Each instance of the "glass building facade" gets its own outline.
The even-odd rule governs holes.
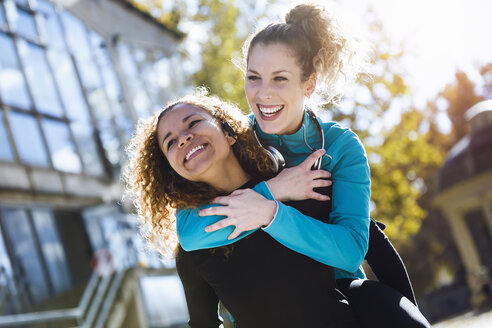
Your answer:
[[[0,326],[25,327],[64,327],[57,315],[63,314],[67,320],[72,319],[70,326],[87,326],[87,320],[92,319],[90,326],[102,325],[104,307],[91,314],[91,305],[96,303],[101,283],[108,282],[102,300],[110,299],[112,285],[116,284],[115,272],[125,272],[132,268],[161,269],[173,276],[173,269],[165,268],[157,255],[145,249],[145,244],[139,236],[136,218],[121,206],[120,172],[125,160],[124,149],[139,118],[151,115],[170,99],[188,91],[188,82],[180,66],[179,34],[164,27],[121,0],[75,1],[73,7],[61,7],[59,3],[42,0],[0,0]],[[174,319],[152,320],[154,327],[177,325],[185,319],[175,315]],[[166,275],[167,283],[180,301],[172,306],[182,307],[183,299],[175,280]],[[142,314],[151,311],[145,304],[154,304],[153,300],[145,299]],[[37,318],[23,314],[41,314]],[[150,290],[146,278],[145,289]],[[135,324],[137,319],[127,319]],[[160,275],[153,273],[155,280]]]

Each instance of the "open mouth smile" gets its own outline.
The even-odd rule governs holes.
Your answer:
[[[208,144],[204,143],[196,146],[189,150],[185,157],[184,162],[186,162],[197,156],[199,153],[203,151]]]
[[[259,110],[262,117],[263,118],[274,118],[284,107],[284,105],[267,106],[261,105],[258,104],[257,106]]]

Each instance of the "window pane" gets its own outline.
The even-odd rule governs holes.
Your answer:
[[[30,295],[34,303],[40,302],[49,296],[46,278],[42,269],[41,262],[37,252],[31,228],[25,210],[15,209],[4,210],[4,215],[2,219],[6,234],[12,247],[14,254],[13,262],[18,265],[18,275],[17,280],[26,283],[19,288],[26,288],[26,292]]]
[[[128,46],[123,44],[118,44],[118,51],[123,69],[127,78],[127,82],[129,86],[133,93],[133,104],[136,111],[139,117],[146,117],[150,115],[151,111],[151,103],[144,86],[140,79],[140,75],[136,64],[132,55],[131,50]]]
[[[106,153],[107,158],[114,166],[118,166],[120,159],[120,150],[123,148],[115,130],[115,125],[111,118],[112,115],[109,102],[103,86],[100,73],[93,59],[87,34],[85,27],[78,19],[63,11],[62,18],[66,30],[71,31],[67,36],[67,40],[70,48],[76,58],[77,67],[80,74],[83,85],[86,91],[88,101],[90,106],[95,114],[100,132],[100,138]]]
[[[89,46],[85,26],[76,18],[65,10],[61,14],[62,21],[64,25],[66,31],[69,31],[66,36],[68,45],[73,55],[76,56],[77,60],[86,60],[91,57],[90,47]]]
[[[16,25],[17,31],[21,34],[33,39],[37,39],[37,30],[35,25],[34,16],[31,14],[19,8],[17,8],[17,13],[18,13]]]
[[[0,265],[3,269],[5,273],[8,277],[12,277],[13,273],[11,264],[10,259],[7,252],[4,241],[2,236],[1,229],[0,230]],[[0,282],[4,284],[4,281]]]
[[[112,115],[109,102],[104,89],[103,89],[99,73],[92,61],[78,61],[77,65],[81,74],[90,107],[91,107],[95,116],[100,133],[100,138],[106,153],[108,159],[113,165],[118,165],[120,158],[120,152],[122,146],[116,132],[114,123],[111,119]]]
[[[72,60],[70,58],[65,52],[60,51],[50,50],[47,54],[52,67],[53,67],[54,75],[60,89],[60,94],[66,109],[68,117],[80,120],[88,121],[89,118],[86,106],[80,85],[78,82]]]
[[[159,63],[149,62],[145,62],[141,64],[141,69],[142,73],[141,76],[146,82],[147,87],[146,89],[148,94],[151,99],[152,103],[152,112],[156,112],[160,110],[165,103],[169,100],[165,98],[166,94],[163,90],[167,88],[166,84],[169,85],[169,80],[170,72],[161,69],[166,66]],[[162,76],[168,77],[164,79]]]
[[[49,44],[50,47],[55,47],[60,49],[64,49],[65,45],[61,29],[55,8],[51,3],[45,0],[38,0],[37,5],[38,9],[41,14],[40,25],[44,41]]]
[[[11,145],[11,142],[6,129],[4,120],[3,113],[0,112],[0,160],[10,161],[14,161],[14,156]]]
[[[3,295],[2,300],[2,315],[6,315],[19,313],[21,311],[20,306],[19,300],[26,297],[26,295],[22,295],[19,293],[18,286],[16,283],[11,260],[6,247],[6,243],[3,237],[2,230],[0,224],[0,265],[2,272],[0,276],[0,289]]]
[[[144,86],[140,81],[132,81],[131,85],[134,91],[134,97],[133,102],[135,109],[136,107],[137,112],[140,117],[145,117],[149,116],[152,111],[151,109],[152,105]]]
[[[81,75],[87,77],[83,81],[86,90],[88,102],[94,113],[100,133],[101,133],[100,137],[109,161],[115,165],[120,162],[120,150],[123,148],[118,137],[112,117],[110,105],[104,89],[103,89],[99,74],[94,65],[93,62],[78,62],[77,64],[81,72],[86,72]]]
[[[20,55],[24,64],[26,74],[35,103],[39,111],[53,115],[62,116],[63,112],[58,100],[53,81],[53,78],[47,64],[46,58],[43,50],[37,46],[26,42],[20,39],[18,43]]]
[[[118,137],[116,135],[114,128],[114,124],[108,119],[101,117],[98,120],[100,132],[100,137],[107,156],[109,161],[116,167],[118,167],[120,159],[120,152],[123,148]]]
[[[92,125],[80,85],[76,77],[76,73],[72,61],[68,55],[64,52],[53,50],[48,52],[48,57],[51,63],[55,73],[55,77],[58,83],[64,104],[71,122],[71,128],[87,173],[94,175],[102,175],[104,171],[101,161],[100,153],[97,149]]]
[[[98,65],[101,69],[105,89],[107,94],[110,101],[118,102],[123,101],[123,97],[121,87],[118,79],[114,70],[112,61],[105,45],[104,40],[100,36],[93,32],[91,34],[91,39],[92,43]]]
[[[14,44],[11,38],[4,34],[0,33],[0,58],[0,94],[4,103],[15,106],[28,109],[32,106],[28,96],[24,78],[19,68],[19,64],[17,58]]]
[[[133,123],[126,107],[124,100],[120,83],[114,70],[113,64],[104,41],[96,32],[90,32],[90,40],[94,50],[95,56],[100,68],[106,92],[110,105],[113,117],[121,135],[123,135],[126,139],[122,142],[125,143],[131,138],[133,131]]]
[[[15,2],[19,4],[27,7],[28,5],[28,0],[15,0]]]
[[[2,25],[6,24],[6,19],[4,10],[2,5],[0,3],[0,25]]]
[[[118,51],[122,65],[124,71],[126,76],[131,77],[136,77],[139,75],[137,66],[133,58],[131,53],[131,49],[126,44],[120,43],[118,45]]]
[[[9,121],[17,148],[22,161],[26,164],[44,166],[50,166],[44,145],[42,141],[42,137],[36,121],[33,116],[15,112],[11,112],[9,116]]]
[[[96,67],[94,62],[90,59],[91,60],[77,60],[77,67],[78,67],[82,82],[88,93],[90,93],[97,89],[102,87],[102,82],[98,71]]]
[[[92,125],[89,123],[80,122],[73,122],[71,125],[72,131],[83,161],[85,169],[87,174],[100,176],[103,175],[104,171],[102,163],[100,151],[97,146],[95,140],[95,134]]]
[[[47,210],[41,210],[37,209],[32,211],[33,221],[42,249],[43,254],[45,259],[54,289],[56,293],[60,293],[70,288],[71,286],[70,276],[65,253],[63,246],[60,240],[55,221],[51,212]]]
[[[108,247],[101,225],[102,223],[102,219],[97,213],[90,209],[86,209],[83,213],[84,220],[87,231],[92,247],[94,251],[98,251]]]
[[[52,120],[44,119],[42,123],[43,128],[51,154],[54,167],[59,170],[68,172],[77,173],[81,173],[81,165],[79,157],[76,152],[74,146],[70,137],[70,133],[67,125],[62,122]]]

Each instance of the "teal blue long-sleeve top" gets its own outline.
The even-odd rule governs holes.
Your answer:
[[[324,133],[326,154],[323,158],[322,169],[330,171],[333,183],[332,200],[332,210],[329,216],[329,223],[324,223],[303,214],[294,208],[277,201],[278,210],[271,224],[263,229],[280,243],[289,248],[335,268],[335,278],[366,278],[361,265],[367,251],[368,243],[370,187],[370,173],[366,153],[357,135],[350,130],[342,127],[335,122],[324,122],[317,118]],[[223,216],[214,216],[200,217],[196,209],[185,209],[177,212],[177,231],[181,246],[187,251],[224,246],[232,243],[250,234],[255,230],[244,232],[234,239],[228,241],[227,237],[235,228],[231,226],[209,233],[205,232],[205,227],[224,218]],[[305,113],[302,127],[296,133],[289,135],[276,135],[263,133],[257,125],[257,133],[263,144],[268,144],[278,149],[284,156],[287,168],[296,166],[306,159],[312,152],[305,141],[314,149],[322,148],[320,132],[315,122]],[[261,182],[252,189],[271,200],[275,200],[265,182]],[[201,207],[217,206],[208,204]]]

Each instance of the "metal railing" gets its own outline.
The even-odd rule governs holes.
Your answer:
[[[75,321],[78,326],[82,328],[95,327],[102,327],[109,314],[111,307],[114,302],[115,296],[125,274],[126,270],[115,273],[107,277],[100,278],[97,273],[93,272],[88,282],[77,307],[65,309],[44,311],[26,313],[0,316],[0,327],[13,327],[46,324],[62,321]]]

